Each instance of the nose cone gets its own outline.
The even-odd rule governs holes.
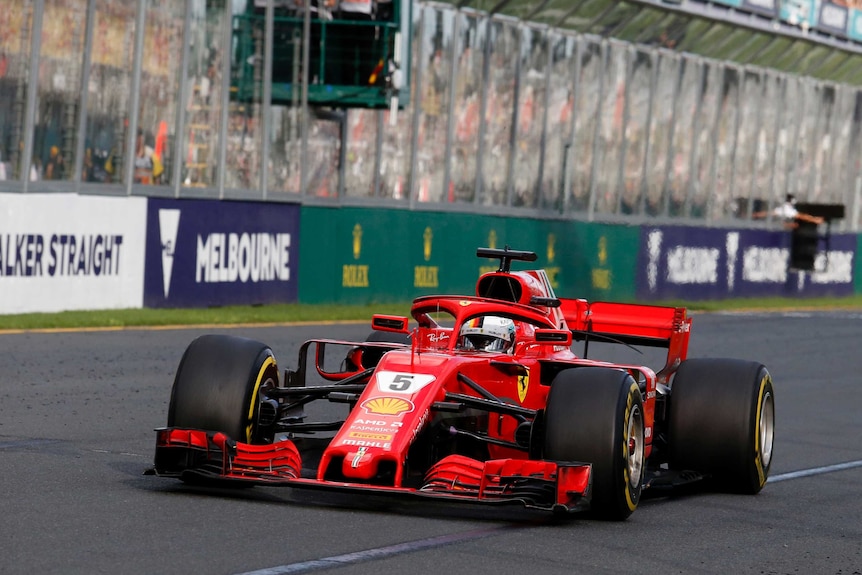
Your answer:
[[[367,447],[358,447],[357,451],[348,452],[342,462],[342,475],[347,478],[363,480],[369,480],[376,476],[378,466],[377,459],[372,456]]]

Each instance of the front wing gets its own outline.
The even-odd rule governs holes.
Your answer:
[[[576,512],[588,509],[591,492],[591,465],[587,463],[513,459],[481,461],[458,455],[451,455],[440,460],[427,472],[420,488],[386,486],[322,480],[303,476],[301,454],[295,444],[288,440],[266,445],[252,445],[234,441],[222,433],[180,428],[158,428],[153,474],[184,479],[266,485],[283,485],[298,488],[312,488],[351,492],[372,492],[376,494],[392,494],[489,504],[521,503],[526,508],[558,512]]]

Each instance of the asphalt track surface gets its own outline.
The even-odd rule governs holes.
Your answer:
[[[103,332],[0,334],[0,574],[241,574],[320,573],[359,574],[402,573],[588,574],[651,573],[862,574],[862,315],[856,312],[696,314],[689,356],[757,359],[767,365],[775,379],[777,429],[771,480],[758,496],[700,493],[644,501],[628,521],[616,523],[579,518],[561,523],[521,512],[487,514],[471,507],[414,505],[378,499],[341,498],[273,487],[234,491],[196,490],[177,481],[142,475],[151,464],[155,427],[164,425],[173,376],[184,347],[200,333],[230,333],[256,338],[272,346],[282,370],[295,364],[299,343],[310,337],[364,338],[369,329],[361,325],[210,329],[136,330]]]

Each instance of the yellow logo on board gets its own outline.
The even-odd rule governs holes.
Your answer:
[[[362,288],[369,287],[369,266],[366,264],[343,264],[342,269],[342,287],[351,288]],[[352,233],[352,255],[355,260],[360,259],[362,246],[362,239],[363,231],[361,226],[358,222],[354,227]]]
[[[611,270],[606,268],[608,257],[608,249],[606,236],[601,236],[598,241],[597,251],[597,255],[599,266],[591,271],[592,286],[594,289],[605,290],[611,289],[612,283],[612,277]]]
[[[356,265],[344,264],[342,272],[342,287],[349,287],[353,288],[358,287],[369,287],[369,265]]]
[[[438,275],[438,266],[414,266],[414,287],[421,288],[435,288],[439,286]]]
[[[425,261],[429,261],[431,256],[432,246],[433,232],[430,227],[426,227],[424,231],[423,238],[423,254]]]
[[[600,266],[605,266],[607,262],[607,239],[605,236],[601,236],[598,242],[598,258]]]
[[[551,287],[555,289],[559,287],[559,283],[557,277],[559,273],[560,269],[558,266],[550,265],[545,268],[546,274],[551,285]],[[556,238],[555,234],[548,234],[547,253],[548,264],[553,264],[555,259],[555,250]]]
[[[359,259],[361,254],[361,244],[363,231],[361,225],[357,223],[354,227],[352,232],[353,238],[353,255],[354,259]]]

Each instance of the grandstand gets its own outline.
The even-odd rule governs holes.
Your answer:
[[[861,224],[860,161],[862,130],[862,8],[855,3],[814,0],[453,0],[449,2],[382,1],[372,23],[349,22],[325,3],[284,0],[25,0],[3,3],[0,22],[0,192],[50,192],[179,198],[233,198],[321,205],[382,206],[634,223],[654,221],[761,226],[751,215],[776,206],[789,192],[804,202],[846,205],[848,216],[835,225],[856,233]],[[352,48],[361,38],[371,43],[367,51]]]

